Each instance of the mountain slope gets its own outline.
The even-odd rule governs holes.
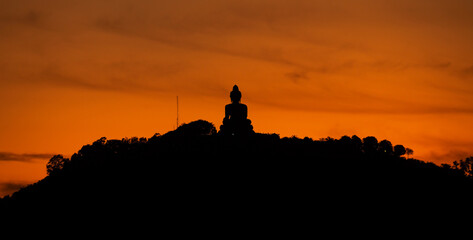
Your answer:
[[[192,212],[225,212],[234,214],[254,210],[271,212],[292,209],[307,211],[315,206],[344,206],[356,203],[366,207],[381,204],[386,200],[400,202],[432,201],[443,205],[445,199],[468,202],[472,200],[473,181],[459,171],[412,159],[407,160],[380,146],[371,146],[367,138],[363,143],[358,137],[315,141],[311,139],[281,138],[275,134],[257,134],[247,137],[220,136],[211,123],[200,120],[183,126],[164,135],[156,135],[149,139],[139,139],[107,140],[103,138],[83,147],[68,160],[56,155],[48,164],[48,176],[35,184],[26,187],[1,201],[2,209],[43,209],[54,212],[63,212],[106,209],[110,210],[153,209],[163,214],[177,215]]]

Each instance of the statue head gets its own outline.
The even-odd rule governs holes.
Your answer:
[[[242,96],[240,91],[239,90],[237,85],[235,85],[234,84],[233,89],[230,94],[231,102],[234,103],[239,103],[241,99],[241,95]]]

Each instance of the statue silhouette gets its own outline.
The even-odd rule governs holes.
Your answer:
[[[246,135],[254,133],[253,128],[251,124],[251,120],[247,119],[248,110],[246,105],[240,103],[241,97],[241,93],[239,90],[237,85],[234,85],[231,93],[230,94],[230,98],[232,103],[225,106],[225,116],[223,120],[223,125],[221,125],[219,133],[225,135]]]

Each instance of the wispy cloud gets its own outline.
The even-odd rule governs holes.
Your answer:
[[[309,78],[306,71],[293,71],[285,74],[285,76],[295,83],[299,83],[302,80],[308,80]]]
[[[137,81],[121,79],[117,78],[103,79],[97,79],[96,81],[90,80],[86,80],[80,77],[74,75],[70,75],[63,73],[59,70],[52,67],[48,67],[42,70],[37,77],[46,82],[52,85],[60,86],[65,87],[70,87],[88,90],[105,91],[140,93],[145,92],[152,92],[154,93],[163,91],[163,88],[151,85],[145,84],[141,82]]]
[[[465,67],[459,70],[458,73],[460,76],[465,77],[473,77],[473,65],[467,67]]]
[[[26,161],[39,160],[43,160],[50,159],[55,154],[47,153],[22,153],[4,152],[0,152],[0,161]]]
[[[355,90],[339,89],[335,90],[333,89],[319,89],[318,91],[302,90],[293,90],[287,89],[283,91],[273,92],[265,92],[261,94],[252,94],[258,97],[251,97],[247,100],[254,103],[285,110],[291,110],[312,112],[331,113],[366,114],[385,114],[389,115],[394,114],[414,115],[425,114],[473,114],[473,107],[465,105],[450,105],[446,104],[421,102],[414,99],[405,99],[398,97],[383,96],[379,94],[373,94]]]
[[[454,161],[459,161],[471,156],[471,152],[464,151],[464,150],[457,149],[453,149],[445,152],[432,151],[425,156],[424,155],[425,160],[437,163],[450,163]]]
[[[31,182],[19,181],[12,181],[8,182],[0,182],[0,198],[11,194],[30,184],[31,184]]]
[[[353,60],[342,59],[334,63],[313,61],[320,58],[311,59],[310,63],[293,55],[294,50],[306,49],[304,53],[313,52],[314,56],[327,53],[327,49],[334,51],[355,50],[360,47],[348,47],[348,42],[330,41],[318,39],[317,34],[301,35],[301,33],[291,28],[280,27],[273,24],[278,18],[271,15],[261,18],[261,14],[272,10],[276,14],[282,14],[293,21],[302,20],[296,10],[301,10],[291,4],[287,4],[282,1],[275,1],[270,4],[271,8],[264,4],[255,4],[250,12],[245,11],[241,3],[233,2],[226,4],[221,4],[214,2],[202,10],[200,5],[195,7],[194,11],[189,11],[173,4],[166,4],[167,11],[158,13],[149,12],[149,9],[143,9],[139,17],[136,11],[130,14],[111,13],[99,16],[92,20],[92,26],[101,31],[115,34],[122,37],[143,39],[175,48],[218,54],[292,67],[305,71],[321,73],[330,73],[354,68]],[[294,8],[288,16],[283,9]],[[307,13],[318,8],[310,4],[311,11],[307,9]],[[294,42],[298,43],[294,47]]]
[[[4,13],[0,15],[0,23],[7,24],[13,23],[14,24],[20,24],[32,26],[39,26],[44,19],[46,15],[39,11],[35,10],[30,10],[28,11],[17,13]]]
[[[28,185],[28,183],[22,182],[4,182],[0,183],[0,192],[12,192],[17,190]]]

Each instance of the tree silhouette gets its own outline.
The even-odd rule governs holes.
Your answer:
[[[391,142],[387,140],[381,140],[383,141],[379,142],[379,152],[383,153],[381,154],[392,155],[393,153],[393,147]]]
[[[409,148],[405,148],[408,160],[409,158],[410,157],[408,156],[413,155],[414,151],[413,150]]]
[[[469,157],[464,160],[460,160],[459,162],[455,161],[453,163],[453,169],[459,170],[463,172],[464,175],[471,177],[473,177],[473,157]]]
[[[106,137],[101,137],[101,138],[97,140],[94,142],[93,141],[93,145],[104,145],[106,143],[107,139]]]
[[[69,159],[62,157],[64,156],[59,154],[52,157],[48,162],[46,166],[48,175],[53,175],[59,172],[63,169],[65,164],[69,161]]]
[[[406,150],[404,146],[402,145],[395,145],[394,148],[394,155],[398,157],[402,156],[402,155],[406,154]]]
[[[362,140],[358,137],[359,136],[354,135],[351,137],[352,141],[353,147],[356,152],[361,152],[363,144]]]
[[[189,123],[180,125],[176,130],[167,133],[167,135],[173,135],[190,136],[209,135],[213,135],[217,133],[215,126],[211,123],[204,120],[199,120]]]
[[[378,148],[378,141],[375,137],[371,136],[370,136],[363,138],[363,151],[367,154],[373,154],[377,152]]]

